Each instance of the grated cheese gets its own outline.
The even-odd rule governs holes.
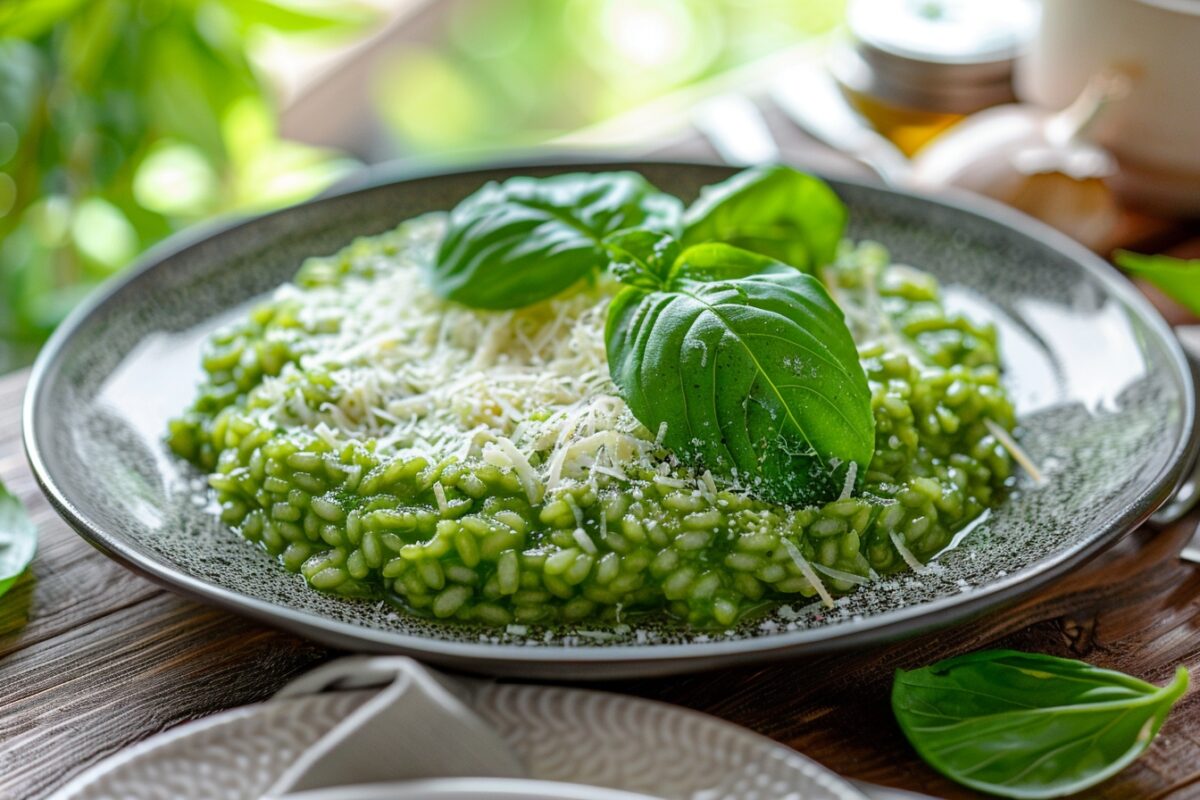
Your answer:
[[[840,580],[857,586],[868,585],[871,581],[867,578],[858,575],[834,568],[825,566],[819,563],[812,563],[812,567],[819,572],[834,580]]]
[[[333,446],[346,439],[374,440],[379,453],[417,453],[436,463],[449,456],[482,459],[516,474],[531,504],[570,481],[628,480],[628,467],[653,469],[654,442],[618,395],[608,373],[604,332],[608,304],[616,286],[607,275],[525,308],[496,312],[468,308],[435,296],[420,275],[423,261],[431,257],[445,221],[436,215],[409,222],[398,235],[406,240],[384,269],[369,277],[346,276],[336,286],[280,287],[275,296],[296,305],[295,316],[306,329],[298,368],[291,363],[256,389],[256,409],[265,428],[310,428]],[[306,376],[324,375],[332,382],[319,401],[309,401],[303,389]]]
[[[857,476],[858,466],[857,462],[851,462],[848,467],[847,473],[844,482],[843,487],[838,499],[843,500],[850,498],[852,496]]]
[[[576,528],[573,532],[573,537],[577,544],[586,552],[590,554],[596,554],[598,550],[594,542],[583,528]]]
[[[1046,482],[1043,474],[1032,459],[1006,430],[988,418],[984,418],[984,424],[990,432],[1012,457],[1031,477],[1036,485],[1042,485]]]
[[[803,575],[817,591],[823,605],[827,608],[834,608],[834,599],[810,563],[805,559],[797,546],[791,541],[785,537],[780,538],[789,556],[799,569]]]
[[[921,573],[926,570],[926,566],[922,564],[906,545],[902,536],[897,531],[892,531],[889,535],[892,542],[898,553],[908,566],[916,573]]]

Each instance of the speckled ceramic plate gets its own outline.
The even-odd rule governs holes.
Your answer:
[[[24,417],[27,448],[35,472],[54,505],[86,539],[121,562],[177,590],[344,648],[399,652],[472,671],[578,679],[666,673],[865,644],[966,619],[1044,586],[1129,531],[1167,498],[1183,472],[1192,449],[1194,397],[1185,359],[1165,324],[1126,281],[1088,252],[1052,231],[993,204],[966,207],[871,186],[832,182],[851,209],[850,236],[883,241],[897,259],[932,271],[945,285],[948,305],[998,324],[1008,373],[1004,377],[1018,408],[1023,444],[1049,477],[1042,488],[1023,484],[921,575],[901,574],[864,587],[828,612],[815,605],[783,607],[772,616],[716,636],[666,628],[527,636],[434,624],[398,614],[383,604],[324,597],[230,532],[194,500],[197,475],[171,457],[159,441],[167,419],[190,402],[198,375],[198,346],[205,335],[248,300],[290,279],[305,256],[333,253],[357,235],[378,233],[415,214],[450,207],[486,180],[580,169],[637,169],[662,188],[686,198],[732,172],[725,167],[648,163],[581,166],[522,166],[381,182],[162,247],[72,316],[47,345],[35,368]]]
[[[869,797],[901,797],[879,787],[866,795],[849,782],[788,747],[720,719],[683,708],[624,695],[559,687],[472,682],[465,685],[468,705],[499,734],[533,779],[580,785],[579,800],[616,800],[606,789],[669,800],[865,800]],[[303,695],[240,708],[174,728],[127,749],[84,772],[57,793],[50,800],[258,800],[303,752],[369,698],[371,691],[356,690]],[[467,796],[495,799],[494,793],[475,793]],[[533,793],[503,795],[534,799]],[[444,795],[429,793],[420,795],[433,800]]]

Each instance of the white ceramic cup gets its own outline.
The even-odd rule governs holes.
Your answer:
[[[1129,204],[1175,215],[1200,214],[1200,0],[1043,0],[1040,32],[1016,67],[1016,88],[1019,99],[1047,107],[1063,108],[1078,96],[1091,76],[1106,70],[1121,70],[1132,78],[1130,95],[1112,105],[1091,131],[1091,136],[1116,156],[1121,170],[1112,183],[1120,196]]]

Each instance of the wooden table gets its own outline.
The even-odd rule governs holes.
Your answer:
[[[19,403],[27,376],[20,374],[0,380],[0,478],[25,501],[41,531],[40,551],[32,569],[0,604],[0,800],[23,800],[44,795],[90,764],[172,725],[269,696],[289,679],[338,654],[313,643],[178,597],[121,568],[84,543],[57,517],[37,490],[19,443]],[[1137,532],[1081,570],[1027,602],[960,627],[869,651],[675,678],[606,684],[606,688],[673,702],[712,713],[784,742],[847,776],[953,798],[974,796],[925,767],[904,741],[890,714],[888,697],[892,672],[985,646],[999,646],[1078,657],[1158,682],[1166,681],[1180,662],[1194,669],[1200,683],[1200,568],[1180,562],[1176,556],[1200,518],[1193,518],[1161,533]],[[1200,798],[1200,691],[1193,690],[1176,708],[1147,756],[1087,796],[1105,798]],[[1200,257],[1200,237],[1152,221],[1133,218],[1123,239],[1129,245]],[[829,154],[781,122],[777,112],[766,109],[788,160],[831,166]],[[656,153],[678,158],[712,158],[712,151],[693,137]],[[1183,320],[1182,310],[1164,306],[1169,316]]]
[[[32,568],[0,603],[0,799],[15,800],[42,796],[90,764],[158,731],[220,710],[266,698],[291,678],[338,653],[313,643],[177,596],[127,571],[91,548],[58,518],[37,489],[19,444],[19,402],[27,376],[20,374],[0,380],[0,477],[27,505],[41,531],[40,550]],[[947,797],[973,797],[924,766],[907,746],[890,715],[888,700],[891,672],[988,645],[1078,657],[1158,682],[1167,681],[1177,663],[1191,666],[1200,678],[1200,568],[1180,562],[1176,556],[1198,522],[1193,518],[1161,533],[1137,532],[1069,578],[1018,606],[953,629],[869,651],[682,677],[607,684],[609,688],[693,707],[734,721],[798,749],[844,775]],[[1193,690],[1176,708],[1148,755],[1088,796],[1118,799],[1200,797],[1200,691]]]

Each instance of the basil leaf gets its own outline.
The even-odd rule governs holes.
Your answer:
[[[610,255],[609,269],[624,284],[651,289],[663,288],[669,280],[671,272],[680,254],[680,246],[676,238],[666,233],[643,230],[620,231],[606,238],[604,243]]]
[[[514,177],[501,184],[489,183],[451,210],[447,230],[429,274],[433,290],[441,296],[474,307],[492,309],[518,308],[554,295],[596,269],[605,266],[610,258],[601,240],[615,231],[631,227],[677,232],[682,208],[678,200],[657,190],[639,174],[628,172],[588,174],[566,174],[544,178]]]
[[[771,257],[802,270],[811,271],[834,260],[847,220],[847,208],[828,185],[819,179],[783,166],[767,166],[746,170],[721,183],[704,188],[699,199],[684,213],[684,246],[707,242],[722,242]]]
[[[610,374],[636,418],[655,434],[665,425],[664,443],[680,457],[732,479],[767,500],[786,503],[816,503],[831,499],[841,493],[850,464],[856,464],[859,481],[874,450],[874,425],[867,382],[841,313],[818,280],[777,263],[779,271],[711,283],[681,278],[659,291],[631,285],[618,294],[610,307],[605,333]],[[679,259],[688,260],[690,248]]]
[[[766,272],[796,272],[794,268],[772,258],[722,243],[711,243],[692,246],[681,252],[679,242],[669,234],[641,230],[620,232],[604,240],[611,256],[610,269],[624,284],[652,289],[667,288],[685,279],[701,281],[715,281],[742,278]]]
[[[1169,296],[1195,313],[1200,315],[1200,259],[1184,260],[1161,255],[1145,255],[1119,249],[1114,255],[1116,263],[1128,271],[1147,280]]]
[[[709,243],[689,247],[677,258],[668,275],[669,282],[673,283],[686,279],[701,281],[714,281],[738,279],[764,273],[796,273],[796,269],[776,259],[723,243]]]
[[[37,532],[22,503],[0,483],[0,596],[4,595],[16,582],[34,557],[37,541]]]
[[[1187,691],[1188,671],[1181,666],[1170,684],[1161,688],[1115,671],[1101,669],[1077,660],[995,649],[951,659],[914,671],[896,671],[891,704],[902,730],[924,760],[947,777],[974,789],[1010,798],[1048,798],[1079,792],[1117,773],[1143,753],[1160,728],[1173,704]]]

